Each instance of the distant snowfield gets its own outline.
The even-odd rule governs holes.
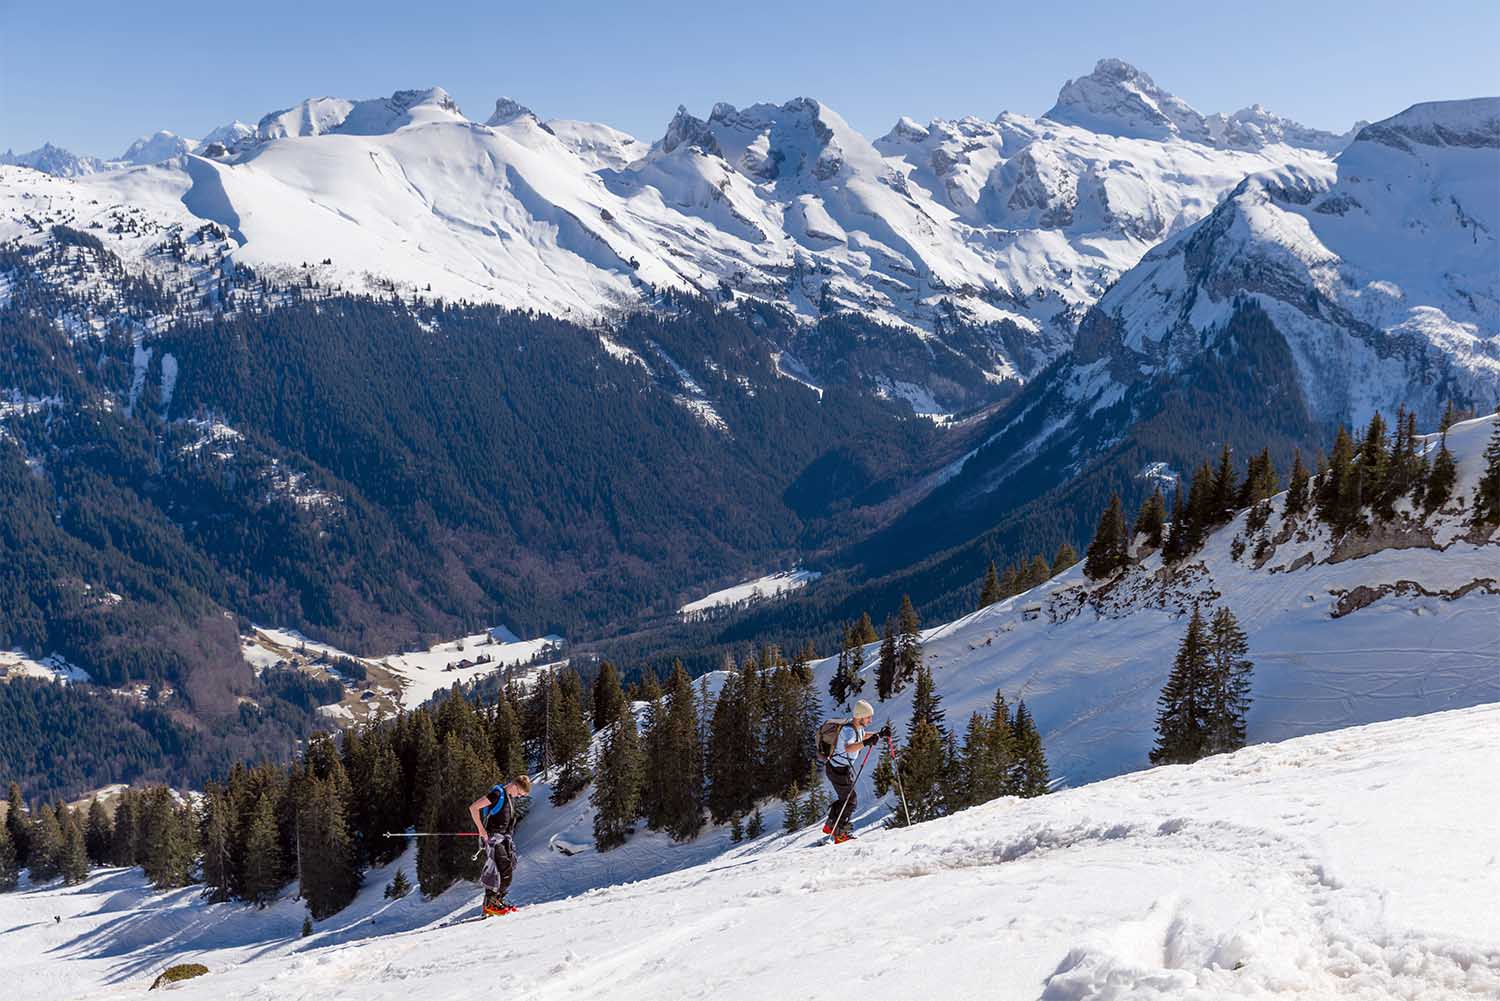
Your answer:
[[[734,606],[748,601],[776,597],[784,593],[804,587],[821,576],[819,572],[802,569],[775,573],[719,590],[680,607],[679,614],[689,616],[705,612],[720,606]]]
[[[500,626],[478,633],[443,642],[423,651],[408,652],[376,657],[358,657],[332,646],[310,640],[295,630],[259,627],[254,630],[267,643],[252,639],[241,644],[245,659],[259,671],[285,658],[283,651],[292,652],[302,649],[313,655],[324,654],[331,658],[349,658],[364,662],[368,667],[382,669],[394,676],[399,686],[398,702],[402,707],[412,709],[424,703],[439,691],[448,689],[456,682],[466,684],[513,665],[523,665],[548,648],[560,648],[566,640],[555,634],[523,641],[507,628]],[[480,657],[486,658],[484,663],[474,663]]]
[[[300,940],[301,904],[285,899],[266,910],[202,904],[193,888],[159,896],[145,891],[138,871],[109,870],[78,888],[47,887],[0,895],[0,972],[15,997],[38,1001],[137,995],[170,962],[201,961],[210,974],[173,987],[183,998],[382,1001],[419,997],[436,1001],[485,995],[543,1001],[554,999],[811,998],[837,993],[876,999],[1028,999],[1415,998],[1452,1000],[1500,997],[1500,875],[1493,834],[1500,811],[1500,784],[1485,780],[1500,752],[1500,705],[1489,705],[1258,746],[1189,766],[1160,768],[1030,801],[1004,800],[907,830],[870,832],[851,845],[804,850],[771,836],[713,864],[529,907],[503,919],[438,928],[445,917],[473,912],[476,890],[462,884],[436,900],[380,898],[394,867],[371,873],[357,902]],[[522,867],[516,885],[530,886],[539,873]]]
[[[34,677],[66,682],[76,681],[88,683],[92,680],[87,671],[72,664],[60,656],[53,654],[35,660],[19,650],[0,651],[0,681],[18,677]]]

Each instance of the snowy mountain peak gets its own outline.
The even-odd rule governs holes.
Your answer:
[[[1364,127],[1356,137],[1356,142],[1374,142],[1409,151],[1412,144],[1435,147],[1461,147],[1479,149],[1500,149],[1500,96],[1462,100],[1419,103],[1394,116]]]
[[[153,134],[141,137],[131,144],[119,158],[122,162],[132,165],[141,165],[158,163],[191,152],[194,147],[193,142],[166,130],[160,130]]]
[[[77,155],[65,149],[45,142],[40,148],[18,154],[11,150],[0,153],[0,165],[25,167],[58,177],[76,177],[91,174],[106,167],[98,158]]]
[[[255,135],[255,127],[237,120],[224,125],[217,127],[202,137],[199,142],[199,147],[206,147],[212,144],[217,143],[228,149],[232,149],[238,144]]]
[[[665,134],[655,147],[655,151],[664,154],[670,154],[680,147],[685,145],[710,155],[722,155],[713,132],[705,121],[690,114],[685,105],[679,105],[676,113],[669,123]],[[732,106],[720,103],[715,105],[712,115],[731,114],[735,111]]]
[[[464,118],[454,99],[440,87],[396,91],[391,97],[356,101],[332,97],[309,98],[290,108],[263,116],[257,128],[257,137],[263,142],[295,137],[308,137],[331,133],[367,136],[389,134],[409,126],[445,122],[462,122]]]
[[[1128,137],[1162,140],[1178,138],[1211,145],[1212,137],[1205,117],[1182,100],[1159,87],[1150,76],[1119,58],[1100,59],[1090,75],[1067,81],[1060,90],[1056,104],[1043,117],[1060,123],[1076,125],[1098,133]]]
[[[501,97],[496,100],[495,109],[491,116],[486,120],[485,124],[492,127],[504,125],[523,117],[536,118],[534,112],[528,107],[508,97]]]
[[[1282,144],[1307,149],[1317,149],[1335,156],[1352,141],[1355,134],[1365,123],[1357,123],[1355,127],[1344,133],[1334,133],[1308,127],[1292,120],[1272,113],[1258,102],[1248,107],[1227,115],[1221,113],[1208,117],[1207,122],[1216,144],[1223,147],[1236,149],[1257,150],[1273,144]]]

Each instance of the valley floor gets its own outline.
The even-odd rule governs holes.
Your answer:
[[[1500,781],[1500,703],[1265,744],[1190,766],[1152,769],[1028,801],[1003,800],[905,831],[874,831],[841,848],[796,848],[805,838],[768,838],[700,867],[532,906],[506,918],[439,929],[444,918],[472,910],[472,887],[460,887],[435,901],[380,899],[389,872],[372,873],[359,902],[300,940],[301,906],[286,900],[263,912],[198,904],[194,891],[148,895],[137,872],[108,871],[80,887],[27,889],[0,897],[0,973],[13,996],[39,1001],[137,995],[168,962],[202,961],[211,974],[172,988],[184,997],[441,1001],[478,996],[533,999],[818,998],[1069,999],[1287,997],[1500,998]]]

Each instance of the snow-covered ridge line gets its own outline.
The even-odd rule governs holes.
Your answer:
[[[762,600],[777,598],[804,587],[821,576],[819,572],[799,568],[775,573],[734,585],[711,593],[681,606],[677,612],[685,619],[699,618],[720,610],[725,610]]]
[[[262,271],[322,261],[316,281],[358,291],[399,289],[454,300],[495,302],[591,320],[646,302],[661,287],[783,303],[806,320],[849,309],[900,327],[939,333],[945,318],[1018,330],[1034,344],[1016,353],[997,338],[984,369],[998,379],[1025,378],[1063,351],[1083,311],[1152,245],[1200,218],[1244,175],[1288,163],[1309,165],[1326,159],[1326,142],[1299,128],[1265,129],[1232,144],[1198,132],[1142,137],[1013,114],[920,125],[906,120],[874,143],[853,130],[831,109],[809,98],[741,108],[718,104],[706,120],[681,112],[652,147],[599,124],[545,121],[507,98],[484,124],[468,120],[440,87],[369,100],[317,97],[262,117],[254,130],[236,123],[195,143],[162,132],[135,145],[121,163],[150,165],[72,172],[83,201],[139,207],[160,225],[213,222],[230,235],[232,258]],[[24,234],[12,224],[26,212],[24,184],[0,169],[0,239]]]

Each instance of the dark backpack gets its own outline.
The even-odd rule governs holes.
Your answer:
[[[829,719],[821,724],[817,731],[817,750],[819,762],[826,763],[837,751],[838,735],[843,728],[850,725],[853,721],[842,719]]]

